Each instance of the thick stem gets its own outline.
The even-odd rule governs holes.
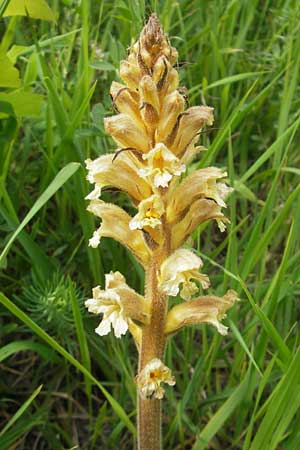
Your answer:
[[[151,313],[151,323],[143,328],[139,364],[139,371],[143,369],[154,357],[163,360],[165,345],[164,326],[167,304],[167,297],[159,293],[157,286],[157,272],[163,258],[163,254],[158,254],[153,257],[152,262],[146,272],[145,298],[152,304]],[[139,395],[138,402],[138,450],[161,450],[162,446],[161,441],[161,400],[153,399],[142,399]]]

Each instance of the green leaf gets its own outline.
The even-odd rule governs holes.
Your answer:
[[[29,48],[28,46],[18,45],[13,45],[8,51],[6,55],[8,57],[12,64],[15,64],[17,59],[19,55],[24,53]]]
[[[0,93],[0,101],[7,102],[11,104],[17,117],[30,116],[37,116],[40,114],[43,101],[43,95],[33,93],[29,91],[18,90],[10,93]]]
[[[114,71],[116,70],[115,66],[110,63],[106,61],[97,61],[91,64],[90,63],[90,67],[96,69],[96,70],[107,71]]]
[[[45,1],[46,0],[11,0],[3,15],[4,17],[9,16],[28,16],[35,19],[40,19],[50,21],[55,21],[55,17],[53,12]]]
[[[54,354],[49,352],[49,348],[42,344],[28,340],[18,341],[12,342],[6,345],[0,349],[0,362],[1,362],[17,352],[29,350],[38,353],[41,357],[47,361],[51,360],[53,362],[59,362],[59,358]]]
[[[57,175],[40,197],[39,197],[16,230],[5,247],[0,256],[0,268],[2,262],[6,256],[12,244],[18,236],[19,234],[34,216],[44,205],[71,176],[77,171],[80,166],[80,163],[70,163],[62,169]]]
[[[12,88],[16,88],[20,87],[21,81],[19,75],[19,71],[14,67],[12,62],[10,60],[6,55],[0,55],[0,68],[1,66],[0,75],[0,87]]]

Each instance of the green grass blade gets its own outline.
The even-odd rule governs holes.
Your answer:
[[[242,401],[246,394],[249,380],[249,376],[247,376],[242,382],[234,391],[226,401],[213,416],[200,434],[197,438],[195,443],[192,448],[192,450],[205,450],[209,444],[210,440],[216,435],[226,421]]]
[[[17,411],[5,426],[0,432],[0,437],[2,437],[22,415],[27,409],[40,392],[43,386],[42,385],[37,388],[23,404]]]
[[[40,197],[36,201],[32,207],[11,237],[5,247],[0,256],[0,267],[3,260],[6,256],[11,246],[19,234],[35,215],[47,202],[66,182],[80,167],[80,163],[70,163],[61,170]]]
[[[58,353],[60,354],[69,362],[93,382],[99,388],[121,420],[122,420],[130,431],[135,435],[136,433],[136,429],[121,406],[94,376],[68,352],[40,327],[26,314],[12,302],[2,293],[0,291],[0,301],[11,313],[17,317],[31,329],[36,334]]]

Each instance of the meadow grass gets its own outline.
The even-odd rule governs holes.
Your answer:
[[[229,287],[238,291],[241,302],[230,311],[225,321],[231,332],[222,339],[213,328],[203,325],[180,332],[167,346],[166,363],[176,375],[176,388],[167,390],[163,413],[165,449],[300,450],[300,354],[299,339],[300,249],[299,143],[300,5],[297,0],[205,1],[91,1],[53,0],[48,2],[57,17],[54,23],[19,17],[1,19],[2,47],[8,50],[14,45],[24,46],[15,51],[25,90],[31,87],[44,98],[39,115],[8,121],[0,118],[0,225],[1,234],[0,353],[0,449],[132,449],[135,435],[136,397],[134,379],[137,357],[131,338],[99,337],[93,332],[98,320],[86,314],[83,305],[93,286],[103,283],[104,273],[119,269],[126,277],[128,284],[140,291],[143,284],[143,271],[124,248],[109,239],[103,239],[98,250],[87,247],[97,221],[86,211],[85,195],[91,190],[85,178],[84,160],[110,151],[116,147],[103,130],[103,117],[113,113],[109,92],[110,83],[116,79],[119,62],[126,54],[126,49],[137,36],[150,12],[156,11],[173,44],[178,48],[181,83],[187,88],[191,105],[203,103],[214,107],[216,119],[213,130],[202,133],[200,140],[208,149],[193,165],[227,167],[234,191],[230,196],[227,214],[231,222],[226,233],[220,236],[214,224],[202,226],[193,234],[193,245],[205,263],[204,272],[209,274],[216,293],[222,296]],[[130,208],[127,197],[109,189],[103,197]]]

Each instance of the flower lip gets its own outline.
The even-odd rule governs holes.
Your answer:
[[[128,319],[125,314],[120,297],[116,289],[119,286],[126,285],[124,277],[119,272],[106,274],[105,279],[105,290],[101,290],[99,286],[95,287],[93,290],[93,298],[86,301],[85,304],[89,312],[96,314],[103,314],[103,318],[99,325],[94,331],[101,336],[107,335],[111,331],[111,327],[113,328],[115,336],[119,338],[127,332],[128,328]]]
[[[146,167],[139,169],[139,175],[142,177],[149,177],[152,182],[156,188],[161,187],[167,187],[170,180],[175,176],[180,176],[184,172],[186,168],[174,154],[162,143],[157,143],[156,146],[147,153],[143,155],[143,159],[147,161],[148,165]]]
[[[131,230],[142,229],[146,227],[154,228],[161,225],[161,217],[164,212],[164,207],[163,203],[161,199],[158,195],[155,194],[142,201],[139,205],[138,212],[132,219],[129,224],[129,227]]]

